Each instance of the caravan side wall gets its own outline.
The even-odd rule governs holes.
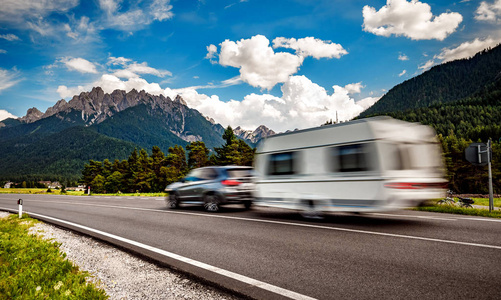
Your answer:
[[[425,200],[442,197],[444,190],[441,186],[444,182],[439,150],[433,142],[433,132],[426,127],[393,120],[368,120],[367,121],[302,131],[269,138],[260,145],[255,162],[255,168],[258,174],[256,182],[256,204],[261,205],[303,210],[310,209],[321,211],[381,211],[417,205]]]

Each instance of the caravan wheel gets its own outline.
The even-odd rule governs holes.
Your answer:
[[[318,211],[315,206],[315,202],[312,200],[303,200],[302,203],[304,208],[301,214],[302,217],[308,219],[322,219],[324,218],[322,212]]]

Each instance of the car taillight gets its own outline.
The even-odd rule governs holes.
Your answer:
[[[396,183],[391,183],[385,184],[385,187],[389,188],[398,189],[447,189],[448,187],[448,183],[424,183],[404,182],[394,182]]]
[[[225,185],[226,186],[237,186],[241,184],[241,182],[234,180],[224,180],[220,182],[222,183],[221,184]]]

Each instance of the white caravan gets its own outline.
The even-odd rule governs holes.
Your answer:
[[[436,139],[435,132],[430,127],[415,123],[410,123],[386,117],[377,117],[274,135],[262,140],[258,147],[254,164],[256,172],[256,205],[302,210],[312,212],[344,211],[351,212],[385,211],[416,206],[428,200],[444,197],[447,183],[444,177],[444,168],[441,155],[441,148]]]

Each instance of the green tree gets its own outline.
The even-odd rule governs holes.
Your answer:
[[[99,161],[89,160],[89,164],[85,164],[82,173],[82,182],[87,186],[92,182],[97,175],[102,175],[103,171],[102,163]]]
[[[113,173],[109,175],[106,179],[105,186],[106,191],[109,193],[116,193],[122,190],[122,184],[123,174],[118,171],[114,171]]]
[[[106,180],[103,175],[97,175],[94,179],[90,184],[91,188],[91,192],[96,193],[104,193],[105,191],[105,184]]]
[[[248,146],[244,141],[237,138],[234,134],[231,126],[228,126],[223,135],[223,139],[227,142],[223,146],[215,149],[216,155],[210,158],[215,164],[220,165],[252,165],[253,158],[255,150]]]
[[[202,141],[195,141],[197,142],[192,142],[185,147],[188,151],[188,166],[190,169],[203,167],[208,165],[209,163],[209,154],[210,150],[206,147],[204,142]]]

